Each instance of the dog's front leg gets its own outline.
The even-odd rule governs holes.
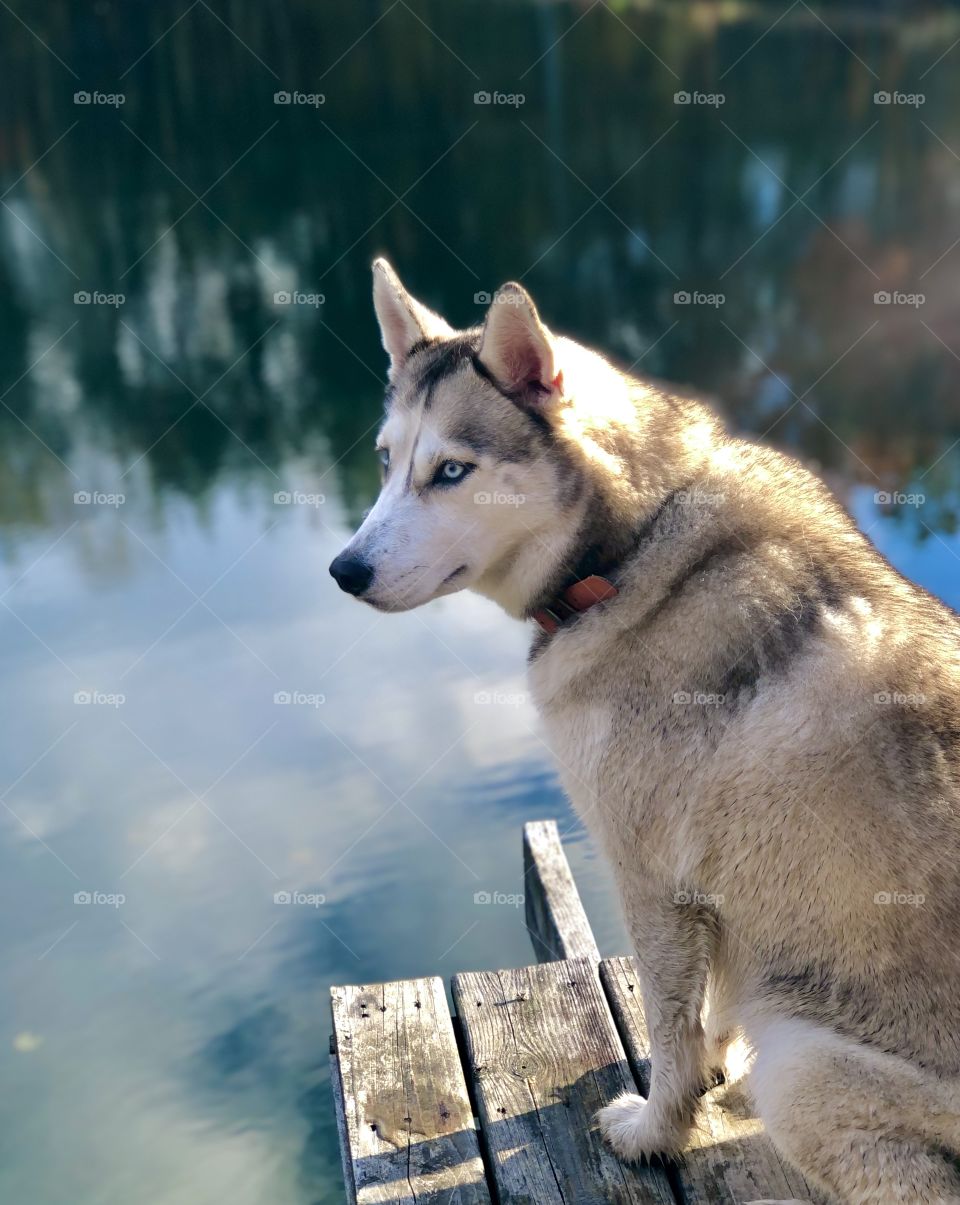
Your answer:
[[[697,1111],[706,1068],[706,1051],[701,1016],[707,979],[717,934],[716,920],[710,911],[688,901],[681,892],[675,899],[627,900],[628,921],[640,970],[640,983],[650,1042],[652,1069],[649,1100],[634,1094],[625,1094],[599,1112],[600,1131],[619,1156],[628,1159],[646,1158],[654,1154],[671,1154],[683,1149]]]

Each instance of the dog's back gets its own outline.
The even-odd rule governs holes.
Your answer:
[[[720,436],[702,469],[668,495],[624,569],[620,594],[600,616],[586,615],[534,657],[532,674],[572,797],[591,812],[626,877],[661,878],[664,889],[702,899],[721,921],[722,955],[716,969],[733,1011],[748,999],[774,998],[790,1011],[946,1072],[960,1071],[960,626],[955,614],[898,575],[861,536],[820,483],[795,462],[769,450]],[[594,804],[593,789],[618,801]]]

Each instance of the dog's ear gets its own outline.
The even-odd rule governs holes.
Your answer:
[[[383,345],[390,358],[389,376],[392,381],[412,348],[422,340],[448,336],[454,333],[444,320],[421,304],[407,292],[391,266],[386,259],[378,258],[373,265],[373,302],[380,327]]]
[[[553,339],[542,323],[532,300],[521,285],[511,281],[500,288],[493,299],[486,316],[478,359],[493,378],[506,392],[541,401],[562,389],[562,379],[556,363]]]

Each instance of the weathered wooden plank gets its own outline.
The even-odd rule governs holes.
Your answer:
[[[560,840],[556,822],[552,820],[525,823],[523,834],[526,912],[527,925],[532,937],[536,958],[541,962],[562,959],[584,958],[598,963],[600,955]]]
[[[675,1170],[684,1205],[737,1205],[762,1199],[822,1202],[800,1174],[782,1160],[757,1119],[743,1087],[736,1084],[716,1087],[705,1095],[697,1128]],[[649,1045],[635,963],[632,958],[613,958],[600,963],[600,977],[633,1073],[643,1096],[649,1093]]]
[[[620,1163],[602,1142],[594,1118],[595,1111],[626,1090],[634,1090],[623,1051],[601,991],[592,959],[579,959],[508,971],[459,974],[453,980],[454,997],[466,1048],[468,1071],[473,1080],[491,1174],[502,1205],[605,1205],[610,1202],[638,1202],[673,1205],[674,1198],[662,1168],[632,1168]]]
[[[446,1205],[489,1205],[490,1201],[475,1125],[442,982],[435,978],[358,987],[333,987],[331,997],[336,1053],[333,1068],[336,1079],[334,1097],[342,1116],[342,1137],[357,1205],[431,1203]]]
[[[356,1205],[356,1196],[346,1119],[339,1060],[334,1048],[335,1044],[331,1037],[330,1069],[331,1073],[331,1085],[333,1093],[342,1169],[347,1205]]]

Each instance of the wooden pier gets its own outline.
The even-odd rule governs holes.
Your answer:
[[[620,1162],[601,1141],[593,1115],[625,1089],[646,1095],[649,1087],[649,1048],[633,959],[601,959],[553,821],[528,823],[524,830],[526,912],[538,965],[510,970],[460,973],[452,978],[453,1018],[439,977],[332,989],[331,1065],[347,1199],[350,1204],[437,1205],[600,1205],[607,1202],[669,1205],[740,1205],[759,1200],[820,1200],[797,1173],[780,1159],[738,1086],[714,1088],[707,1094],[697,1130],[682,1158],[666,1166],[634,1166]]]

